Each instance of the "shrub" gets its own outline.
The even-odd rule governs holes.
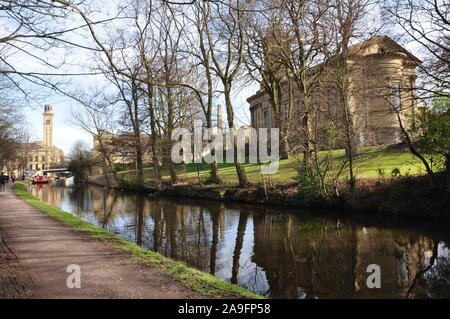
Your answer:
[[[392,176],[390,177],[399,177],[401,176],[401,172],[399,168],[393,168],[391,171],[390,175]]]
[[[301,164],[298,170],[298,174],[296,180],[298,183],[298,195],[302,201],[306,203],[310,203],[315,202],[321,199],[322,197],[320,180],[318,176],[311,169],[307,169],[304,164]]]

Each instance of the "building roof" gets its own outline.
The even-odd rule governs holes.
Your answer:
[[[42,141],[37,141],[35,142],[27,143],[23,143],[23,145],[27,147],[29,151],[36,151],[45,150],[45,148],[42,144]]]
[[[27,148],[28,151],[46,151],[46,149],[42,141],[35,141],[37,142],[26,143],[22,143],[20,144]],[[57,147],[53,146],[53,150],[60,151],[58,152],[63,152],[62,150]]]
[[[366,56],[371,55],[382,55],[380,56],[387,55],[396,54],[400,53],[401,54],[405,54],[408,58],[410,60],[418,64],[422,64],[422,61],[410,52],[387,35],[378,35],[380,36],[375,36],[367,40],[354,45],[349,48],[351,52],[356,53],[363,51],[368,48],[374,45],[378,45],[383,44],[387,45],[386,50],[379,52],[362,54]]]

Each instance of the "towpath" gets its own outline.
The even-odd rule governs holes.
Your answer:
[[[0,298],[165,298],[189,299],[202,297],[171,278],[160,269],[143,265],[114,249],[107,243],[96,240],[87,234],[65,225],[50,216],[27,203],[15,195],[13,184],[8,183],[5,191],[0,191]],[[78,265],[80,269],[80,280],[81,288],[68,288],[67,279],[71,274],[67,270],[68,265]]]

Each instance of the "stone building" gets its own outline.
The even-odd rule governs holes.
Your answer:
[[[348,99],[350,112],[355,133],[355,138],[361,146],[365,146],[400,142],[402,136],[397,113],[405,124],[409,126],[407,116],[417,107],[415,86],[416,78],[416,67],[421,64],[420,60],[404,48],[387,36],[377,36],[355,45],[350,48],[351,55],[347,62],[349,73]],[[310,116],[314,132],[319,136],[320,131],[332,127],[338,130],[343,128],[339,123],[343,113],[343,108],[340,104],[336,87],[336,79],[339,75],[333,67],[333,63],[327,63],[317,80],[318,84],[311,94],[310,101],[311,108]],[[254,128],[277,127],[268,94],[261,88],[257,93],[247,99],[250,105],[251,123]],[[282,84],[283,120],[287,122],[288,132],[295,132],[301,125],[305,112],[302,106],[302,96],[297,92],[293,92],[293,104],[289,115],[288,87],[286,79]]]
[[[103,161],[107,161],[102,154],[106,152],[114,164],[128,164],[136,162],[135,147],[135,137],[130,133],[119,133],[115,134],[111,132],[102,130],[97,135],[93,136],[93,148],[91,152],[92,157]],[[143,153],[143,162],[151,162],[151,138],[147,135],[141,135],[140,140]],[[104,148],[102,152],[102,147]]]
[[[29,143],[23,143],[22,148],[26,162],[26,170],[34,174],[39,174],[44,169],[51,167],[62,165],[64,162],[64,154],[62,150],[53,145],[53,126],[54,114],[52,109],[52,105],[47,104],[44,108],[43,119],[43,140]]]

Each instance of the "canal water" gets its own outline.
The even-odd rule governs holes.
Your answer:
[[[191,266],[270,298],[450,298],[450,224],[441,222],[428,223],[418,220],[395,219],[384,216],[369,216],[319,211],[290,210],[257,206],[174,199],[153,199],[140,195],[130,194],[89,186],[64,187],[42,185],[29,187],[29,191],[38,198],[137,244],[142,247],[182,261]],[[379,265],[381,288],[369,288],[366,282],[375,283],[370,265]]]

